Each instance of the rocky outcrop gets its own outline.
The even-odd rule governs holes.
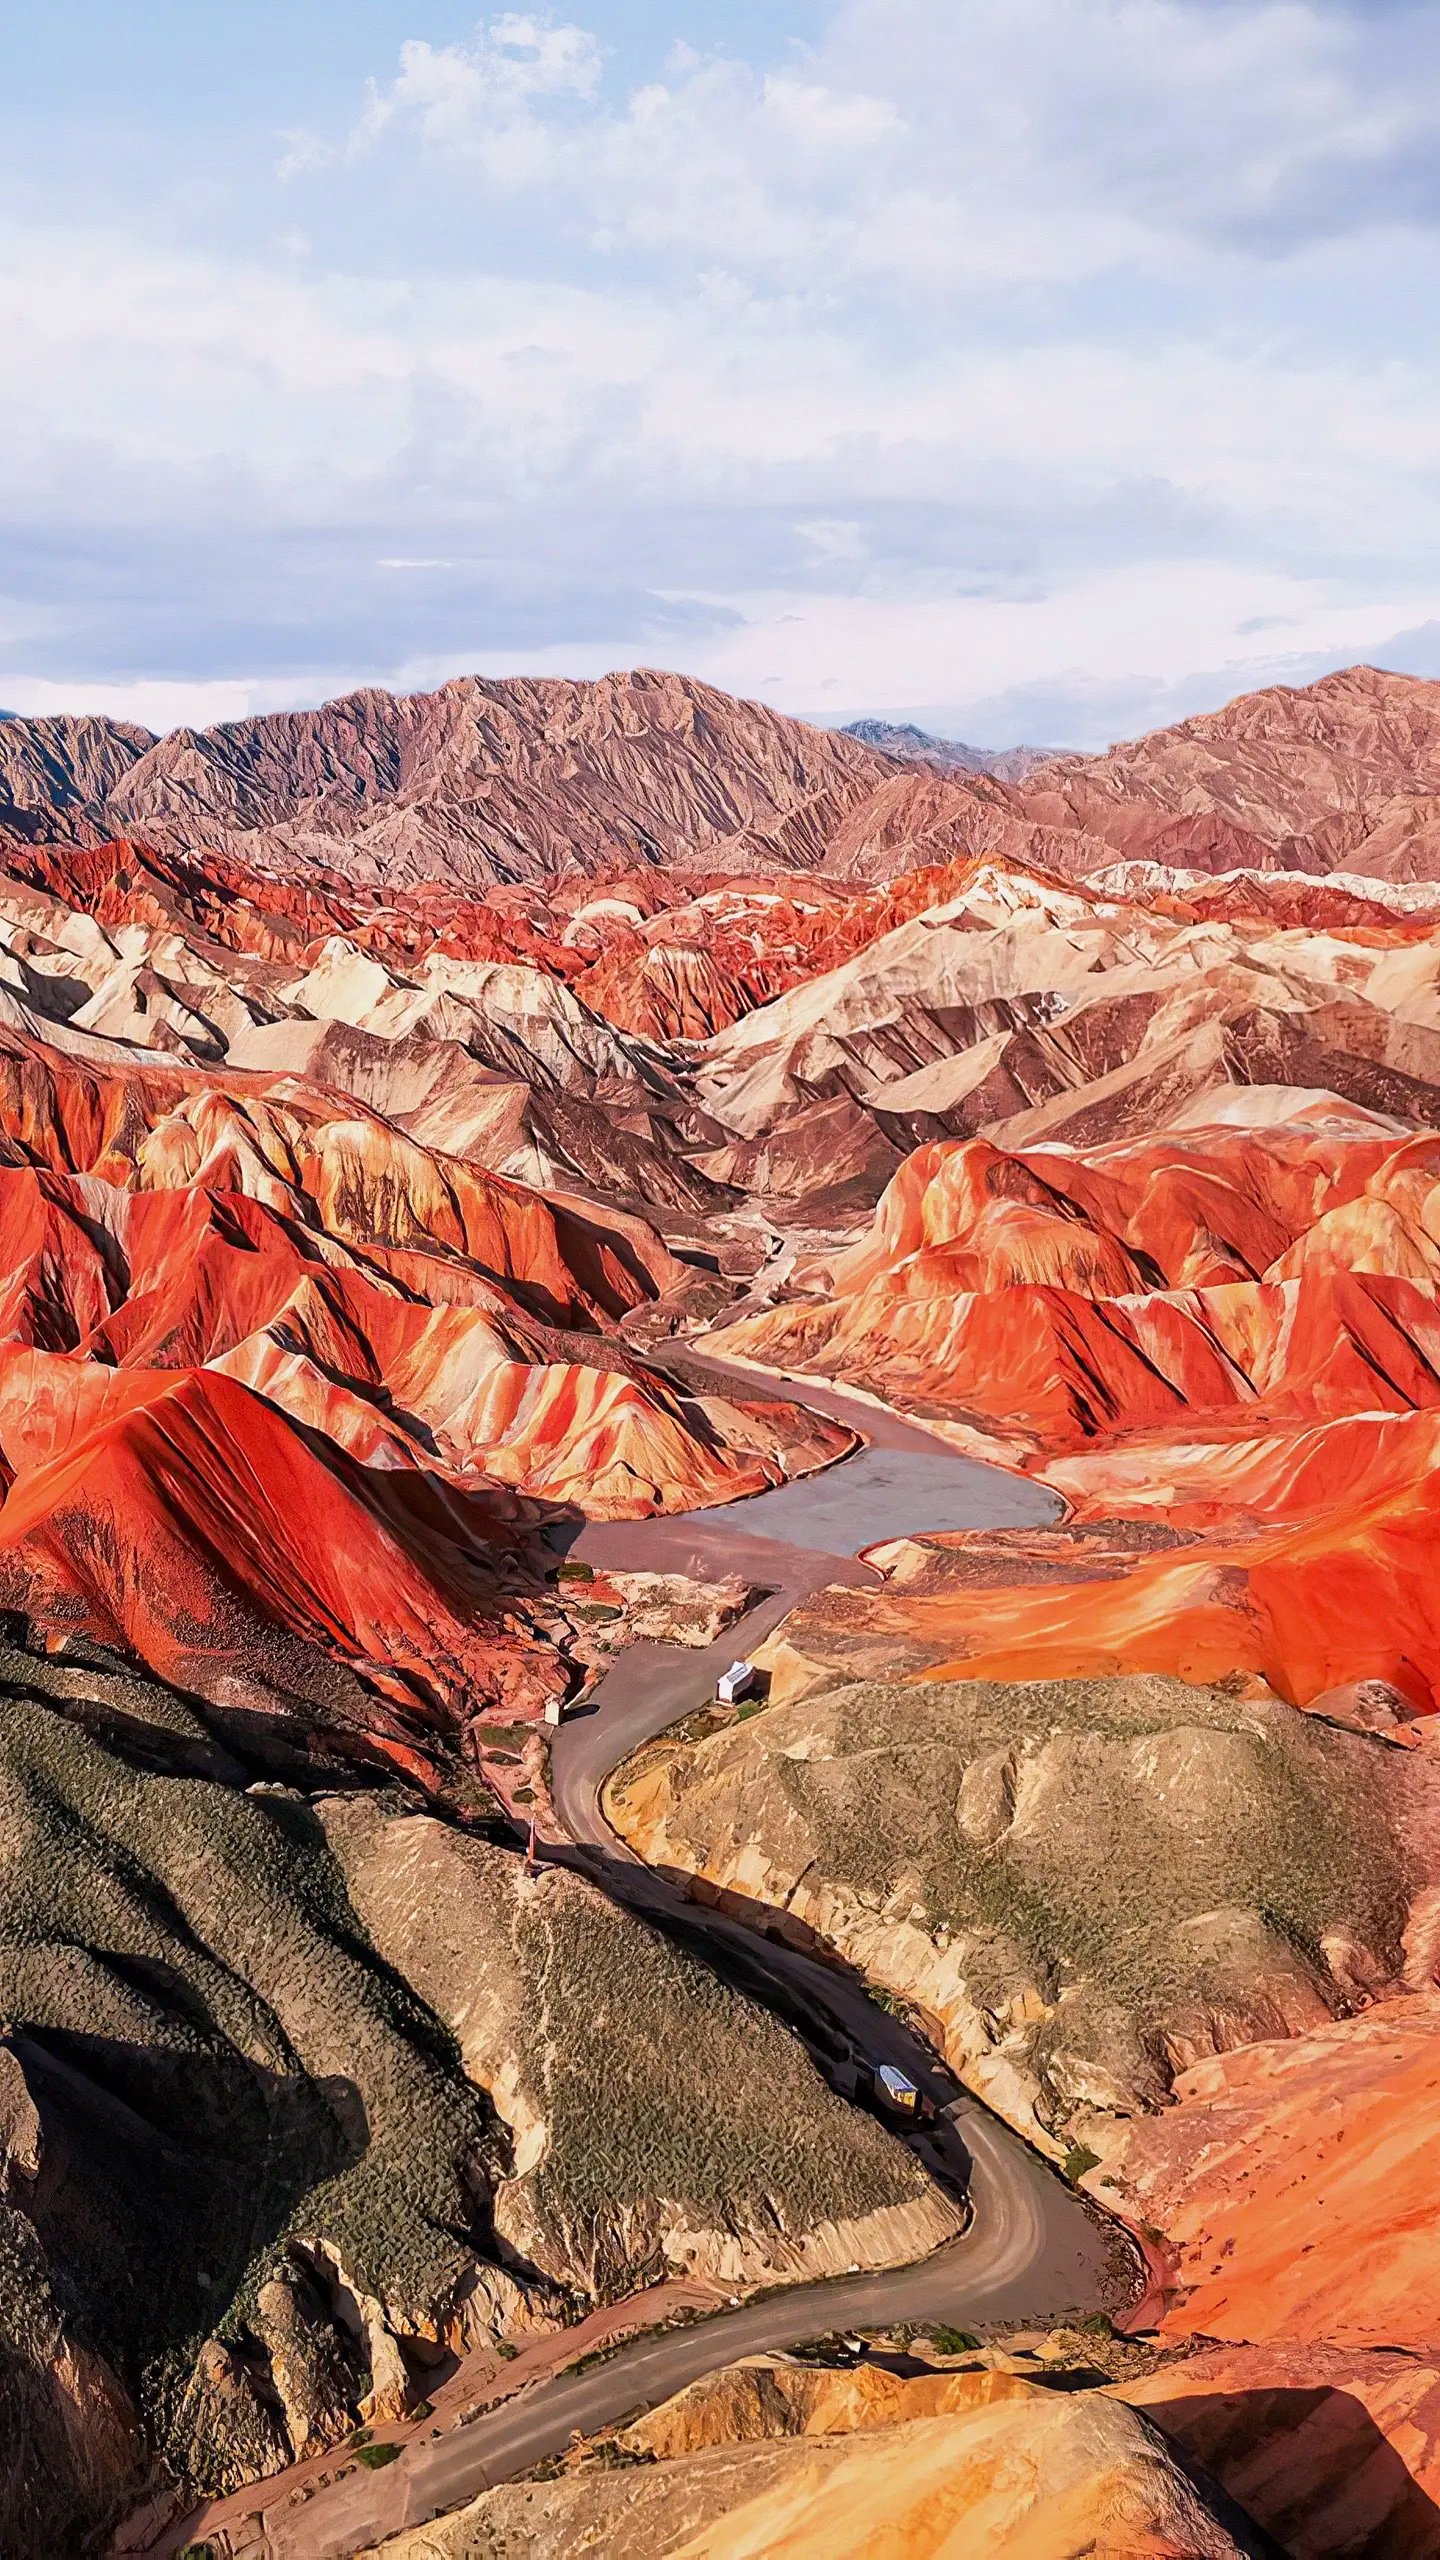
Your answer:
[[[490,2089],[513,2139],[513,2173],[495,2200],[496,2229],[514,2257],[606,2297],[653,2271],[708,2276],[727,2287],[920,2257],[959,2227],[953,2208],[899,2149],[825,2091],[793,2043],[775,2028],[756,2042],[753,2010],[562,1868],[527,1878],[517,1862],[432,1821],[388,1819],[382,1807],[359,1799],[324,1811],[325,1832],[369,1938],[456,2034],[468,2076]],[[616,2015],[629,2021],[624,2051],[594,2029]],[[712,2096],[698,2105],[693,2065],[700,2056]]]
[[[582,2551],[623,2548],[638,2560],[773,2560],[865,2560],[882,2551],[903,2551],[909,2560],[946,2560],[961,2551],[994,2560],[1270,2560],[1275,2548],[1210,2484],[1194,2480],[1138,2414],[1095,2393],[1063,2397],[1020,2383],[998,2396],[989,2376],[973,2377],[970,2404],[944,2415],[838,2438],[717,2448],[651,2466],[490,2491],[463,2513],[387,2544],[395,2560],[493,2560],[522,2549],[536,2560],[577,2560]]]
[[[771,2357],[752,2358],[707,2376],[618,2432],[624,2450],[669,2462],[717,2446],[790,2438],[844,2435],[977,2409],[1031,2397],[1031,2386],[1011,2372],[942,2369],[903,2375],[876,2361],[838,2367]]]
[[[1392,2560],[1392,2555],[1428,2555],[1440,2535],[1440,2373],[1433,2357],[1269,2343],[1259,2348],[1225,2347],[1197,2352],[1121,2389],[1190,2463],[1202,2464],[1294,2560]]]
[[[1168,2334],[1253,2343],[1328,2343],[1347,2351],[1385,2349],[1432,2355],[1437,2342],[1429,2195],[1436,2080],[1440,2073],[1440,1997],[1431,1986],[1284,2042],[1259,2042],[1244,2052],[1197,2062],[1176,2084],[1174,2107],[1152,2124],[1135,2127],[1117,2160],[1116,2173],[1146,2219],[1162,2228],[1176,2253],[1177,2297],[1165,2320]]]
[[[9,833],[21,839],[67,833],[106,803],[138,761],[157,744],[153,734],[135,725],[87,715],[55,715],[29,718],[0,718],[0,839]]]

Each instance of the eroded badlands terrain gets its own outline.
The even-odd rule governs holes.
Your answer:
[[[584,1525],[707,1511],[844,1462],[856,1435],[784,1388],[855,1388],[1059,1497],[1050,1528],[909,1532],[794,1607],[768,1639],[759,1712],[699,1716],[616,1771],[605,1804],[628,1847],[708,1903],[846,1964],[1019,2134],[1148,2247],[1147,2369],[1059,2392],[1014,2356],[818,2421],[777,2366],[763,2427],[742,2389],[607,2468],[502,2491],[416,2550],[663,2551],[1423,2554],[1440,2551],[1440,2234],[1428,2161],[1440,2072],[1440,1302],[1440,687],[1363,670],[1252,699],[1106,756],[972,767],[792,723],[671,676],[451,686],[158,739],[96,720],[0,721],[0,2139],[0,2368],[11,2429],[0,2542],[21,2559],[143,2534],[406,2415],[466,2359],[493,2376],[518,2348],[664,2283],[724,2293],[923,2256],[958,2228],[956,2201],[914,2147],[830,2087],[791,2028],[591,1877],[521,1851],[551,1833],[544,1715],[640,1639],[713,1637],[746,1596],[576,1566]]]

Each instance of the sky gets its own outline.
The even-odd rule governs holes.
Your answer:
[[[421,0],[0,0],[0,704],[13,711],[98,710],[160,728],[327,698],[364,681],[417,689],[464,670],[592,675],[623,665],[671,666],[824,723],[880,714],[983,744],[1104,745],[1274,681],[1297,683],[1360,658],[1440,678],[1440,17],[1430,0],[609,0],[488,13]]]

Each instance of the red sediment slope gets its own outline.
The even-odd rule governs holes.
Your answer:
[[[912,1155],[887,1189],[868,1238],[833,1266],[830,1296],[775,1309],[731,1327],[723,1343],[741,1358],[865,1379],[882,1391],[1042,1449],[1172,1424],[1426,1406],[1440,1399],[1440,1326],[1433,1298],[1440,1257],[1427,1220],[1440,1224],[1440,1150],[1430,1137],[1406,1142],[1362,1130],[1253,1132],[1220,1128],[1088,1151],[1003,1151],[983,1141],[937,1143]]]
[[[637,1219],[549,1197],[423,1145],[365,1106],[292,1077],[209,1071],[125,1057],[110,1044],[98,1063],[0,1029],[0,1143],[12,1160],[70,1175],[92,1175],[109,1188],[183,1194],[192,1187],[258,1200],[332,1240],[381,1252],[420,1252],[433,1265],[438,1288],[447,1262],[462,1263],[469,1285],[482,1277],[548,1321],[583,1324],[619,1316],[683,1276],[652,1231]]]
[[[1440,2510],[1440,2373],[1432,2346],[1413,2353],[1284,2342],[1203,2348],[1120,2390],[1189,2460],[1200,2465],[1296,2560],[1418,2560],[1436,2548]]]
[[[834,1267],[831,1297],[749,1318],[722,1338],[732,1354],[864,1381],[957,1424],[971,1439],[1043,1473],[1070,1502],[1078,1529],[979,1558],[975,1541],[937,1537],[889,1551],[890,1590],[826,1595],[792,1630],[803,1657],[873,1663],[882,1637],[915,1676],[1034,1678],[1151,1669],[1206,1683],[1245,1670],[1302,1706],[1358,1682],[1385,1682],[1402,1717],[1440,1706],[1440,1624],[1429,1561],[1440,1533],[1440,1316],[1435,1297],[1440,1155],[1431,1137],[1408,1141],[1367,1132],[1210,1130],[1096,1151],[1006,1153],[984,1143],[936,1145],[913,1156],[884,1197],[870,1237]]]
[[[296,879],[272,868],[260,868],[208,848],[200,858],[121,837],[93,845],[46,843],[4,849],[8,876],[110,927],[179,931],[196,945],[276,963],[303,963],[337,932],[389,959],[406,960],[434,949],[472,960],[519,961],[564,978],[577,974],[582,962],[555,934],[549,914],[522,890],[494,890],[482,903],[438,882],[422,881],[387,898],[360,888],[337,871],[311,865]]]
[[[1203,2062],[1179,2078],[1174,2108],[1130,2133],[1124,2156],[1125,2184],[1162,2223],[1179,2254],[1177,2299],[1163,2321],[1167,2335],[1243,2342],[1324,2340],[1349,2351],[1382,2347],[1432,2355],[1436,2346],[1433,2134],[1440,2097],[1440,1999],[1434,1991],[1378,2002],[1356,2017],[1294,2039],[1261,2043]]]
[[[0,1596],[42,1629],[115,1646],[230,1716],[326,1754],[387,1761],[430,1783],[487,1709],[526,1721],[566,1679],[535,1573],[535,1533],[547,1518],[687,1508],[762,1489],[846,1446],[842,1430],[759,1398],[749,1406],[684,1393],[617,1341],[617,1321],[687,1278],[643,1221],[538,1193],[412,1139],[377,1113],[305,1080],[175,1066],[101,1040],[57,1046],[6,1028],[0,1052]]]
[[[118,1374],[11,1349],[0,1364],[0,1438],[10,1487],[0,1518],[0,1595],[43,1627],[111,1644],[238,1721],[282,1719],[339,1756],[389,1764],[428,1784],[441,1754],[487,1708],[535,1714],[554,1683],[552,1657],[503,1604],[499,1567],[522,1543],[524,1515],[499,1492],[470,1493],[361,1467],[319,1434],[305,1431],[229,1377],[208,1372]]]
[[[1147,1504],[1128,1539],[1123,1495],[1107,1502],[1103,1473],[1085,1478],[1090,1508],[1108,1524],[1104,1542],[1055,1536],[979,1572],[974,1548],[939,1536],[905,1552],[880,1551],[898,1570],[898,1587],[883,1595],[829,1595],[825,1635],[818,1645],[799,1627],[797,1648],[830,1660],[890,1632],[916,1677],[1048,1678],[1148,1669],[1204,1684],[1247,1670],[1295,1705],[1325,1704],[1352,1721],[1378,1721],[1370,1701],[1336,1697],[1356,1684],[1382,1683],[1378,1722],[1440,1711],[1440,1627],[1431,1565],[1440,1531],[1440,1412],[1358,1416],[1325,1424],[1305,1435],[1303,1459],[1286,1438],[1206,1451],[1205,1491],[1192,1505],[1220,1523],[1205,1534],[1185,1535],[1186,1509]],[[1250,1511],[1246,1496],[1283,1485],[1293,1517]],[[1170,1454],[1162,1442],[1151,1454],[1157,1480],[1163,1483]]]
[[[819,1418],[683,1395],[600,1333],[558,1332],[527,1305],[556,1306],[572,1327],[594,1321],[598,1301],[564,1288],[577,1232],[607,1283],[617,1274],[573,1213],[555,1228],[537,1205],[534,1259],[523,1261],[524,1228],[509,1227],[483,1258],[351,1242],[267,1201],[201,1186],[136,1194],[37,1167],[0,1168],[0,1258],[10,1277],[0,1308],[10,1338],[113,1367],[225,1368],[373,1464],[428,1466],[461,1479],[477,1474],[601,1516],[698,1506],[779,1482],[790,1464],[817,1464],[846,1441]]]

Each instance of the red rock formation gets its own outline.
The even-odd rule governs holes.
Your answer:
[[[532,1626],[534,1574],[522,1551],[548,1506],[608,1516],[703,1504],[762,1489],[846,1446],[844,1432],[758,1400],[752,1407],[682,1394],[613,1340],[615,1322],[687,1276],[642,1222],[537,1193],[421,1143],[372,1110],[305,1080],[167,1064],[112,1042],[0,1030],[0,1549],[0,1600],[40,1625],[116,1646],[233,1716],[279,1718],[326,1752],[385,1759],[427,1779],[488,1706],[525,1719],[566,1676]]]
[[[53,1634],[81,1634],[115,1647],[208,1701],[239,1729],[278,1717],[297,1748],[318,1735],[320,1752],[389,1764],[425,1784],[436,1780],[439,1757],[486,1708],[534,1716],[554,1683],[553,1657],[503,1605],[498,1567],[520,1542],[521,1515],[498,1494],[459,1495],[414,1470],[362,1468],[322,1434],[300,1429],[263,1397],[212,1371],[115,1373],[12,1349],[0,1361],[0,1440],[9,1490],[0,1517],[0,1597]]]
[[[202,859],[119,838],[88,847],[55,842],[6,848],[6,872],[110,926],[147,926],[162,933],[176,928],[199,947],[304,965],[332,934],[345,933],[362,948],[399,961],[422,957],[432,949],[475,960],[520,961],[564,978],[577,974],[581,963],[549,929],[549,918],[523,893],[498,891],[482,904],[428,880],[386,898],[347,882],[340,873],[313,866],[294,878],[207,850]]]
[[[1436,1313],[1437,1145],[1356,1132],[1215,1130],[1156,1146],[1010,1155],[982,1143],[925,1148],[895,1178],[866,1241],[835,1265],[831,1298],[755,1315],[720,1337],[730,1354],[857,1380],[941,1415],[1045,1471],[1082,1521],[1117,1523],[1098,1575],[1092,1554],[1058,1540],[1037,1579],[1023,1555],[976,1578],[969,1543],[936,1538],[897,1558],[890,1592],[832,1594],[794,1637],[803,1658],[871,1660],[881,1631],[918,1677],[1046,1677],[1138,1668],[1207,1683],[1246,1669],[1299,1705],[1360,1681],[1386,1682],[1409,1715],[1440,1706],[1440,1624],[1425,1556],[1440,1526],[1433,1473],[1440,1446],[1440,1324]]]
[[[1200,2464],[1296,2560],[1428,2560],[1440,2541],[1440,2374],[1432,2355],[1271,2344],[1204,2350],[1121,2389],[1119,2396],[1141,2409],[1188,2460]]]
[[[807,1656],[873,1658],[873,1639],[880,1630],[918,1676],[1040,1678],[1146,1669],[1205,1684],[1249,1670],[1282,1697],[1366,1723],[1378,1721],[1369,1699],[1352,1697],[1357,1684],[1379,1683],[1379,1723],[1440,1711],[1440,1626],[1429,1563],[1440,1522],[1440,1417],[1434,1411],[1386,1419],[1364,1414],[1324,1425],[1300,1441],[1269,1438],[1248,1448],[1213,1442],[1191,1460],[1206,1477],[1205,1504],[1225,1525],[1172,1544],[1184,1507],[1166,1507],[1159,1491],[1175,1471],[1174,1445],[1158,1434],[1146,1451],[1155,1498],[1136,1511],[1163,1520],[1162,1546],[1142,1529],[1127,1544],[1123,1516],[1100,1554],[1061,1542],[1001,1561],[987,1556],[978,1589],[974,1557],[962,1543],[928,1539],[913,1559],[894,1558],[903,1579],[892,1593],[828,1595],[821,1640],[797,1626],[796,1643]],[[1283,1479],[1295,1512],[1259,1526],[1245,1496]],[[1099,1470],[1090,1480],[1093,1508],[1113,1519],[1124,1512]]]
[[[1359,665],[1299,689],[1274,686],[1100,757],[1058,758],[1027,775],[1023,797],[1039,822],[1057,827],[1074,826],[1127,852],[1207,870],[1257,867],[1269,862],[1300,870],[1373,870],[1382,878],[1434,877],[1440,838],[1432,808],[1440,787],[1440,685]]]
[[[1167,2335],[1238,2341],[1328,2342],[1348,2351],[1383,2347],[1427,2354],[1435,2349],[1433,2134],[1440,2094],[1440,1998],[1431,1992],[1379,2002],[1358,2017],[1285,2041],[1259,2044],[1199,2064],[1178,2081],[1175,2107],[1131,2132],[1119,2174],[1178,2250],[1178,2297],[1163,2322]]]
[[[1427,1406],[1440,1400],[1440,1335],[1433,1295],[1440,1263],[1436,1141],[1401,1142],[1360,1129],[1274,1131],[1260,1147],[1249,1131],[1220,1129],[1084,1152],[1003,1151],[983,1142],[938,1143],[909,1158],[885,1193],[869,1238],[833,1265],[832,1296],[750,1318],[723,1338],[740,1357],[865,1378],[891,1394],[1051,1449],[1077,1440],[1222,1416],[1287,1416]]]

